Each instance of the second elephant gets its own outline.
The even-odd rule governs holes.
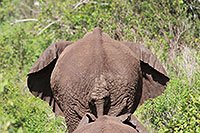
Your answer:
[[[131,114],[119,115],[121,116],[116,117],[104,115],[96,119],[96,117],[89,113],[85,114],[87,115],[84,115],[77,128],[74,132],[75,133],[139,133],[137,132],[144,133],[148,133],[148,130]]]
[[[118,116],[128,113],[133,113],[142,103],[150,98],[156,97],[163,92],[169,79],[163,67],[156,57],[147,49],[142,45],[129,42],[120,42],[112,39],[106,34],[102,32],[100,28],[95,28],[94,31],[88,33],[81,39],[76,42],[59,42],[49,46],[43,53],[34,65],[28,75],[28,86],[31,92],[36,96],[46,101],[53,107],[53,111],[65,117],[65,118],[69,132],[74,131],[82,118],[87,113],[92,113],[97,118],[103,115]]]

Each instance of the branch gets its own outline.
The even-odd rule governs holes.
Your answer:
[[[15,22],[9,24],[12,25],[13,25],[17,23],[30,21],[36,21],[36,22],[40,20],[37,19],[25,19],[21,20],[15,20]]]
[[[175,43],[176,45],[178,43],[180,38],[184,33],[185,32],[189,29],[185,29],[185,30],[179,33]]]
[[[60,21],[61,19],[61,18],[57,20],[53,22],[52,22],[49,24],[38,33],[37,35],[39,35],[52,25]]]
[[[76,4],[73,10],[74,10],[81,6],[82,5],[90,3],[92,4],[96,4],[105,5],[109,5],[109,3],[100,3],[93,1],[85,0]]]

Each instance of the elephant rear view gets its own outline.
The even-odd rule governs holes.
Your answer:
[[[147,49],[143,45],[127,42],[120,42],[112,39],[106,34],[102,32],[100,28],[95,28],[93,32],[88,33],[80,40],[76,42],[62,42],[56,43],[48,47],[43,53],[32,68],[28,76],[28,86],[31,92],[36,96],[46,101],[53,107],[53,111],[64,116],[68,127],[68,131],[70,132],[74,131],[82,118],[87,113],[91,113],[97,118],[103,115],[114,116],[119,116],[128,113],[133,113],[142,103],[150,98],[156,97],[162,93],[166,87],[167,83],[169,79],[163,67],[156,57]]]
[[[127,114],[116,117],[105,115],[101,116],[98,118],[89,113],[85,114],[87,115],[84,115],[77,128],[73,133],[137,133],[139,132],[144,133],[148,133],[148,130],[131,114]]]

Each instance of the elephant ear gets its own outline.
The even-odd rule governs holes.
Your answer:
[[[136,132],[143,133],[148,133],[148,131],[135,117],[131,114],[125,114],[117,117],[121,120],[121,122],[134,128],[138,131]]]
[[[77,127],[77,129],[79,129],[83,127],[89,123],[93,122],[97,119],[96,118],[93,114],[89,113],[86,113],[82,118]]]
[[[40,98],[45,101],[49,103],[49,105],[53,107],[53,111],[58,114],[63,116],[63,114],[59,106],[53,97],[52,91],[50,85],[50,80],[51,74],[53,70],[55,65],[58,58],[62,52],[68,45],[72,44],[72,42],[71,42],[65,41],[67,42],[60,42],[50,45],[42,54],[33,66],[28,74],[28,79],[27,81],[28,87],[31,93],[35,96]]]
[[[126,45],[132,50],[136,57],[140,59],[141,63],[141,68],[143,77],[142,78],[143,87],[142,88],[141,97],[139,101],[139,105],[138,106],[142,105],[144,102],[150,98],[154,98],[160,95],[166,88],[168,81],[169,83],[169,78],[163,66],[159,61],[153,54],[149,49],[145,48],[145,46],[144,45],[130,42],[121,42]]]

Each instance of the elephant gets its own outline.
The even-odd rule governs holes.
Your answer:
[[[73,133],[111,133],[135,133],[139,132],[144,133],[148,133],[148,130],[131,114],[127,114],[116,117],[105,115],[103,115],[98,118],[96,118],[93,114],[87,113],[83,116],[83,117],[79,124],[77,128]]]
[[[113,39],[107,34],[103,32],[101,28],[97,27],[92,31],[88,33],[81,39],[75,42],[66,41],[62,42],[58,42],[51,45],[45,50],[33,66],[28,74],[27,84],[30,91],[33,95],[40,98],[49,103],[49,105],[53,107],[53,111],[58,114],[65,117],[65,119],[69,133],[74,131],[83,117],[87,113],[91,113],[97,118],[106,115],[113,117],[117,117],[128,113],[132,113],[149,98],[154,98],[160,95],[166,88],[169,78],[163,66],[150,50],[149,50],[142,44],[135,43],[124,41],[117,41]]]

